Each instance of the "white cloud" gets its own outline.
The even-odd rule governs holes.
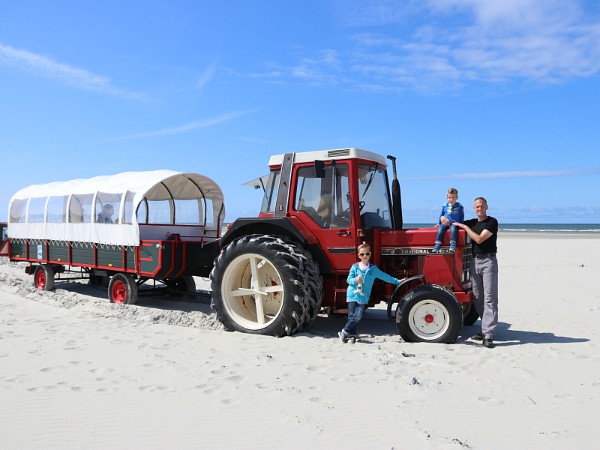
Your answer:
[[[6,45],[0,44],[0,63],[9,66],[32,73],[39,76],[55,80],[63,84],[71,86],[76,88],[104,93],[121,97],[140,99],[145,99],[145,94],[130,91],[114,86],[109,78],[95,74],[86,70],[73,66],[57,62],[45,56],[40,55],[24,50],[14,48]]]
[[[581,1],[546,0],[408,0],[404,1],[384,0],[359,0],[348,3],[332,1],[337,7],[337,19],[352,30],[358,30],[351,38],[350,48],[346,50],[328,49],[315,51],[312,56],[304,56],[297,65],[289,68],[277,67],[278,80],[284,79],[323,84],[342,84],[382,91],[395,91],[409,89],[430,93],[458,91],[468,83],[478,83],[482,86],[530,83],[546,84],[559,83],[572,78],[592,76],[600,72],[600,18],[596,11],[586,11]],[[335,55],[334,64],[327,58],[327,54]]]
[[[105,142],[111,142],[144,138],[180,134],[193,131],[202,128],[218,125],[248,114],[255,112],[252,110],[248,110],[246,111],[237,111],[231,112],[207,119],[199,120],[186,124],[169,128],[152,131],[136,134],[119,137],[106,140]]]
[[[215,75],[216,65],[217,64],[213,63],[207,67],[200,75],[197,81],[197,85],[202,91],[207,84],[207,83],[211,81]]]

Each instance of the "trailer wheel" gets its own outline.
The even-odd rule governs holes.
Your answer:
[[[34,285],[37,289],[49,291],[54,289],[54,270],[52,266],[46,264],[42,264],[37,266],[34,272]]]
[[[471,303],[466,306],[465,307],[464,312],[463,325],[467,326],[471,326],[472,325],[479,319],[479,315],[475,307],[474,303]]]
[[[174,290],[176,295],[182,296],[186,295],[191,296],[196,293],[196,284],[193,276],[184,276],[175,280],[174,285]]]
[[[239,238],[225,247],[217,259],[210,276],[212,292],[212,308],[216,311],[218,320],[222,322],[226,330],[277,336],[291,335],[300,329],[307,319],[309,298],[311,294],[308,289],[308,272],[305,268],[307,259],[301,247],[296,243],[276,236],[262,235],[250,235]]]
[[[122,304],[136,304],[138,293],[138,287],[133,277],[125,274],[117,273],[111,279],[108,288],[108,296],[111,302],[111,303]]]
[[[458,300],[450,292],[443,288],[435,285],[421,285],[406,294],[399,303],[396,316],[396,324],[402,338],[407,342],[453,343],[457,338],[462,328],[463,321],[462,308]]]

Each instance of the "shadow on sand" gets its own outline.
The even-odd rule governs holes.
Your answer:
[[[498,347],[519,345],[526,344],[559,344],[580,343],[589,342],[589,338],[583,338],[562,336],[558,336],[550,332],[540,332],[529,330],[511,330],[512,324],[499,321],[494,342]],[[472,326],[464,327],[462,334],[467,336],[462,336],[465,339],[476,334],[480,331],[480,321]],[[465,330],[472,330],[472,333],[466,333]]]
[[[208,315],[213,312],[210,307],[210,292],[199,290],[193,295],[185,296],[171,295],[163,289],[142,288],[137,302],[139,306],[156,309],[190,312],[198,311]],[[565,344],[590,342],[587,338],[559,336],[549,332],[540,332],[529,330],[513,330],[511,323],[499,322],[494,342],[497,347],[510,346],[526,344]],[[373,342],[368,338],[387,336],[391,340],[402,342],[394,321],[388,319],[385,307],[378,306],[367,310],[358,326],[361,341],[366,343]],[[346,315],[341,314],[319,315],[306,331],[295,335],[313,338],[333,338],[338,339],[337,333],[342,329],[346,322]],[[65,281],[57,285],[57,288],[108,301],[107,287],[91,286],[85,283]],[[480,320],[474,324],[463,328],[456,342],[474,345],[481,345],[468,339],[480,332]]]

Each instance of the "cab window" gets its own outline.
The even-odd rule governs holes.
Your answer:
[[[294,210],[304,212],[320,227],[326,229],[350,227],[351,221],[351,213],[348,175],[349,171],[347,164],[333,164],[325,167],[324,176],[318,177],[314,167],[303,167],[298,169],[297,176],[296,194],[294,204]]]

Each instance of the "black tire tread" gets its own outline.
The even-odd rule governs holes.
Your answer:
[[[111,303],[115,303],[113,298],[112,293],[113,284],[120,279],[126,284],[127,288],[127,295],[125,303],[126,304],[134,305],[137,301],[138,295],[138,287],[133,277],[127,274],[122,273],[118,273],[112,276],[108,285],[108,297]]]
[[[44,284],[43,290],[50,291],[54,289],[55,279],[55,272],[52,266],[47,264],[41,264],[34,270],[34,286],[38,287],[37,286],[37,277],[38,271],[44,271],[46,279],[45,286]]]
[[[310,309],[311,285],[320,285],[320,277],[318,281],[314,281],[316,264],[303,248],[297,242],[275,235],[260,235],[255,234],[241,237],[235,240],[223,249],[217,258],[210,275],[212,294],[211,306],[216,313],[218,319],[227,331],[239,331],[256,334],[266,334],[280,337],[291,335],[305,328],[310,322]],[[289,288],[284,293],[284,305],[280,316],[265,328],[257,330],[249,330],[236,323],[229,315],[223,303],[221,296],[221,286],[226,268],[234,259],[246,253],[257,253],[266,257],[277,269]]]
[[[406,294],[398,304],[396,316],[396,324],[400,335],[404,341],[409,342],[452,343],[455,342],[459,335],[463,324],[462,307],[454,295],[449,291],[441,286],[430,284],[420,285]],[[414,334],[408,323],[408,319],[411,307],[415,304],[421,301],[421,297],[437,300],[445,306],[449,315],[450,325],[443,335],[431,340],[426,340]]]

